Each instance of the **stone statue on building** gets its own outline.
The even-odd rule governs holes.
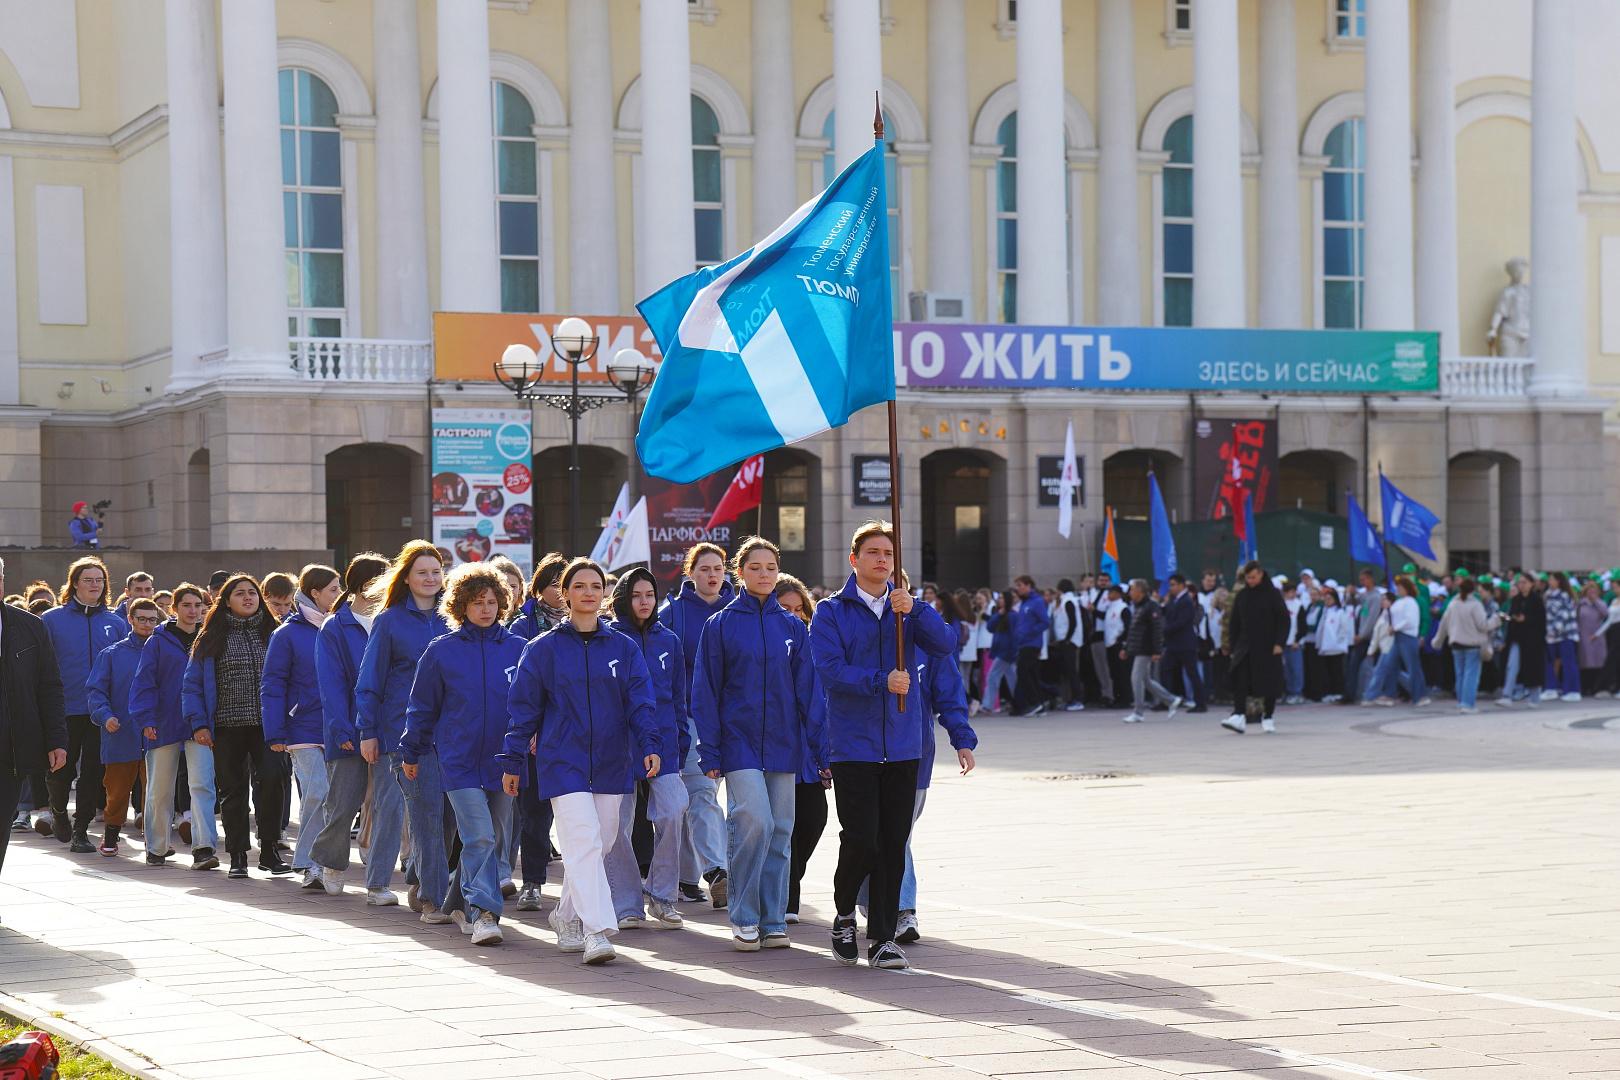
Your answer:
[[[1528,263],[1523,257],[1515,257],[1506,262],[1505,269],[1511,283],[1502,289],[1495,306],[1486,339],[1492,354],[1501,357],[1525,358],[1530,356],[1530,287],[1522,282]]]

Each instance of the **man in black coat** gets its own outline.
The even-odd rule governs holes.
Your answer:
[[[1198,665],[1198,642],[1197,627],[1204,613],[1183,575],[1174,572],[1168,579],[1169,599],[1163,612],[1164,650],[1160,671],[1162,681],[1174,694],[1181,694],[1184,675],[1195,703],[1190,713],[1207,713],[1206,693]]]
[[[1161,609],[1150,593],[1148,583],[1143,579],[1134,579],[1130,584],[1129,600],[1132,605],[1121,657],[1130,664],[1130,682],[1133,694],[1133,710],[1124,719],[1127,724],[1144,721],[1148,695],[1168,706],[1168,717],[1173,718],[1183,699],[1153,679],[1153,664],[1159,661],[1164,649],[1164,636]]]
[[[1284,692],[1283,648],[1288,638],[1290,617],[1282,596],[1258,562],[1250,561],[1240,573],[1244,587],[1233,595],[1229,617],[1231,665],[1234,711],[1221,725],[1242,735],[1251,719],[1262,718],[1264,732],[1275,732],[1274,713],[1276,701]]]
[[[0,820],[9,823],[15,816],[22,780],[62,768],[66,764],[67,728],[64,711],[63,686],[51,638],[41,619],[22,608],[6,604],[0,606]],[[10,829],[0,831],[0,868],[3,866]],[[0,594],[4,594],[4,562],[0,559]]]

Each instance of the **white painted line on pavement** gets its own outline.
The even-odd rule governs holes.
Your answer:
[[[1300,1064],[1310,1065],[1342,1071],[1375,1080],[1418,1080],[1408,1074],[1381,1070],[1335,1059],[1318,1056],[1278,1047],[1256,1046],[1254,1050]]]

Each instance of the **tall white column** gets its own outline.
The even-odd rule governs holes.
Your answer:
[[[440,308],[447,311],[492,312],[500,311],[500,273],[496,226],[488,9],[483,0],[442,0],[437,5],[438,96],[439,115]]]
[[[642,178],[640,189],[644,235],[640,250],[646,263],[642,279],[651,291],[692,272],[696,265],[691,113],[691,70],[687,0],[641,0]]]
[[[1020,322],[1062,326],[1069,321],[1065,173],[1063,32],[1060,0],[1023,0],[1018,9],[1017,58],[1017,124],[1018,290],[1017,317]]]
[[[202,381],[199,356],[227,344],[225,239],[214,0],[167,0],[165,7],[169,121],[167,139],[170,179],[171,371],[166,390],[178,393]]]
[[[569,0],[567,11],[567,43],[569,62],[569,216],[570,310],[590,314],[617,314],[620,310],[617,215],[614,141],[614,93],[612,84],[609,6],[599,0]]]
[[[1136,88],[1134,0],[1097,0],[1097,77],[1099,153],[1097,167],[1097,297],[1099,325],[1136,327],[1142,319],[1140,249],[1137,92]]]
[[[882,78],[882,60],[880,10],[877,0],[834,0],[833,34],[835,107],[834,145],[836,168],[841,171],[873,146],[872,121]]]
[[[1259,33],[1260,140],[1262,157],[1259,173],[1259,326],[1269,329],[1298,329],[1302,322],[1300,191],[1298,152],[1299,127],[1294,0],[1261,0]]]
[[[377,220],[384,225],[376,231],[377,334],[384,339],[427,340],[431,334],[422,114],[423,110],[416,0],[373,0],[376,192]]]
[[[753,0],[751,34],[754,144],[752,157],[753,197],[753,239],[761,240],[792,214],[798,205],[797,188],[796,110],[793,76],[792,0]]]
[[[1455,94],[1451,59],[1452,37],[1451,30],[1452,0],[1417,0],[1417,104],[1420,163],[1416,193],[1416,328],[1440,333],[1441,355],[1448,357],[1458,356],[1460,332],[1455,132]]]
[[[1237,0],[1194,0],[1194,121],[1193,211],[1195,223],[1193,253],[1194,284],[1193,325],[1208,328],[1242,328],[1246,323],[1246,277],[1241,148],[1242,135]]]
[[[281,182],[279,103],[274,0],[236,0],[223,6],[222,30],[225,116],[224,174],[229,193],[225,208],[227,271],[227,331],[232,377],[277,377],[289,373],[286,275]]]
[[[1412,117],[1409,0],[1368,0],[1365,49],[1366,147],[1365,198],[1365,276],[1363,322],[1366,329],[1409,330],[1414,327],[1413,188],[1411,165]]]
[[[928,119],[930,147],[928,166],[928,291],[965,300],[970,315],[973,290],[971,172],[971,120],[967,84],[967,37],[965,0],[930,0],[928,10]]]
[[[1576,70],[1578,0],[1534,0],[1532,60],[1531,265],[1533,299],[1531,351],[1535,361],[1530,390],[1538,396],[1578,396],[1586,393],[1585,298],[1582,227],[1578,202],[1580,179],[1577,169]]]

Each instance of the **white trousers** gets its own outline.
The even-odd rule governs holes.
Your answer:
[[[620,803],[626,796],[572,792],[552,799],[554,824],[564,867],[564,877],[559,908],[560,917],[565,920],[580,919],[585,934],[617,932],[618,921],[603,859],[613,846],[619,831]]]

